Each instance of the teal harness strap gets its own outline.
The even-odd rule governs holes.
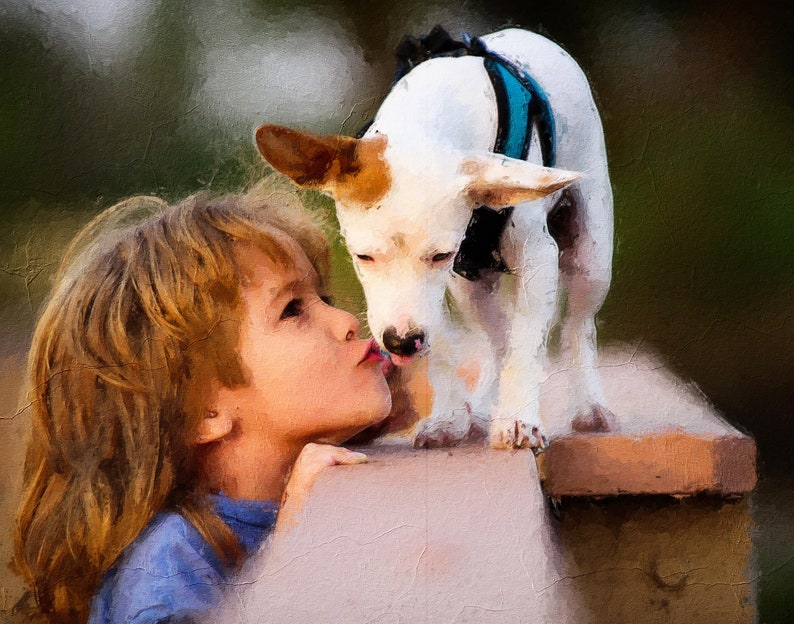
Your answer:
[[[542,155],[543,165],[549,167],[554,166],[555,158],[554,123],[547,97],[538,84],[527,73],[521,72],[505,59],[485,50],[484,64],[495,89],[499,116],[496,144],[493,151],[516,159],[526,159],[529,150],[533,129],[533,124],[537,124]]]
[[[533,97],[504,65],[492,58],[485,58],[484,64],[487,71],[497,93],[497,101],[499,109],[499,122],[496,143],[493,151],[514,158],[525,158],[527,149],[530,132],[528,124]]]
[[[532,139],[533,127],[537,126],[543,166],[553,166],[555,159],[554,125],[550,107],[545,93],[533,79],[502,57],[487,50],[481,39],[474,39],[468,44],[472,54],[484,56],[484,65],[494,88],[498,112],[497,134],[493,151],[515,159],[526,159]],[[480,206],[473,211],[465,235],[453,264],[453,271],[471,281],[479,279],[483,269],[504,272],[509,271],[499,251],[501,238],[514,210],[512,206],[496,210],[486,206]]]

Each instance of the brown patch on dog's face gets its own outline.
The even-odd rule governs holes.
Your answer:
[[[276,169],[289,177],[299,186],[327,191],[336,199],[346,203],[369,206],[384,196],[391,184],[389,169],[384,157],[387,138],[382,135],[360,139],[337,135],[319,136],[273,125],[263,125],[256,130],[256,143],[263,157]]]
[[[353,162],[356,166],[337,178],[335,188],[331,190],[334,197],[344,203],[350,203],[364,206],[368,208],[383,197],[391,186],[392,182],[389,167],[384,157],[387,140],[384,135],[378,135],[369,138],[358,140],[354,154]]]

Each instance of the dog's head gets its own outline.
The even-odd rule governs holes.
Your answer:
[[[547,168],[487,152],[473,154],[443,153],[418,146],[410,150],[389,143],[386,135],[376,134],[360,139],[342,136],[317,136],[277,126],[263,125],[256,131],[256,142],[265,160],[300,186],[322,190],[334,198],[341,230],[366,296],[368,320],[373,335],[398,364],[427,349],[432,332],[443,323],[445,291],[455,258],[475,206],[503,207],[544,197],[572,182],[579,175],[568,171]]]

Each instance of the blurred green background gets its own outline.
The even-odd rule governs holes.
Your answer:
[[[568,0],[545,3],[529,1],[334,1],[2,0],[0,14],[0,357],[25,351],[38,310],[60,256],[74,231],[100,210],[129,195],[144,193],[175,200],[205,187],[218,192],[240,190],[266,171],[252,145],[252,129],[264,120],[321,132],[353,133],[373,113],[389,86],[394,66],[392,50],[404,33],[422,34],[440,22],[456,37],[463,30],[479,35],[512,24],[541,32],[568,49],[589,76],[604,123],[615,195],[616,239],[613,286],[598,321],[601,341],[622,341],[656,352],[679,374],[694,381],[729,420],[755,435],[759,444],[766,520],[787,534],[770,532],[758,548],[762,568],[770,571],[760,584],[761,621],[784,621],[794,590],[791,499],[792,409],[794,402],[794,189],[792,82],[794,55],[791,2],[639,1],[635,2]]]

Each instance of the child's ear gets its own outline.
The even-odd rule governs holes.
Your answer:
[[[205,444],[218,441],[226,437],[232,430],[233,424],[231,416],[223,410],[219,411],[210,408],[205,414],[198,426],[195,444]]]

